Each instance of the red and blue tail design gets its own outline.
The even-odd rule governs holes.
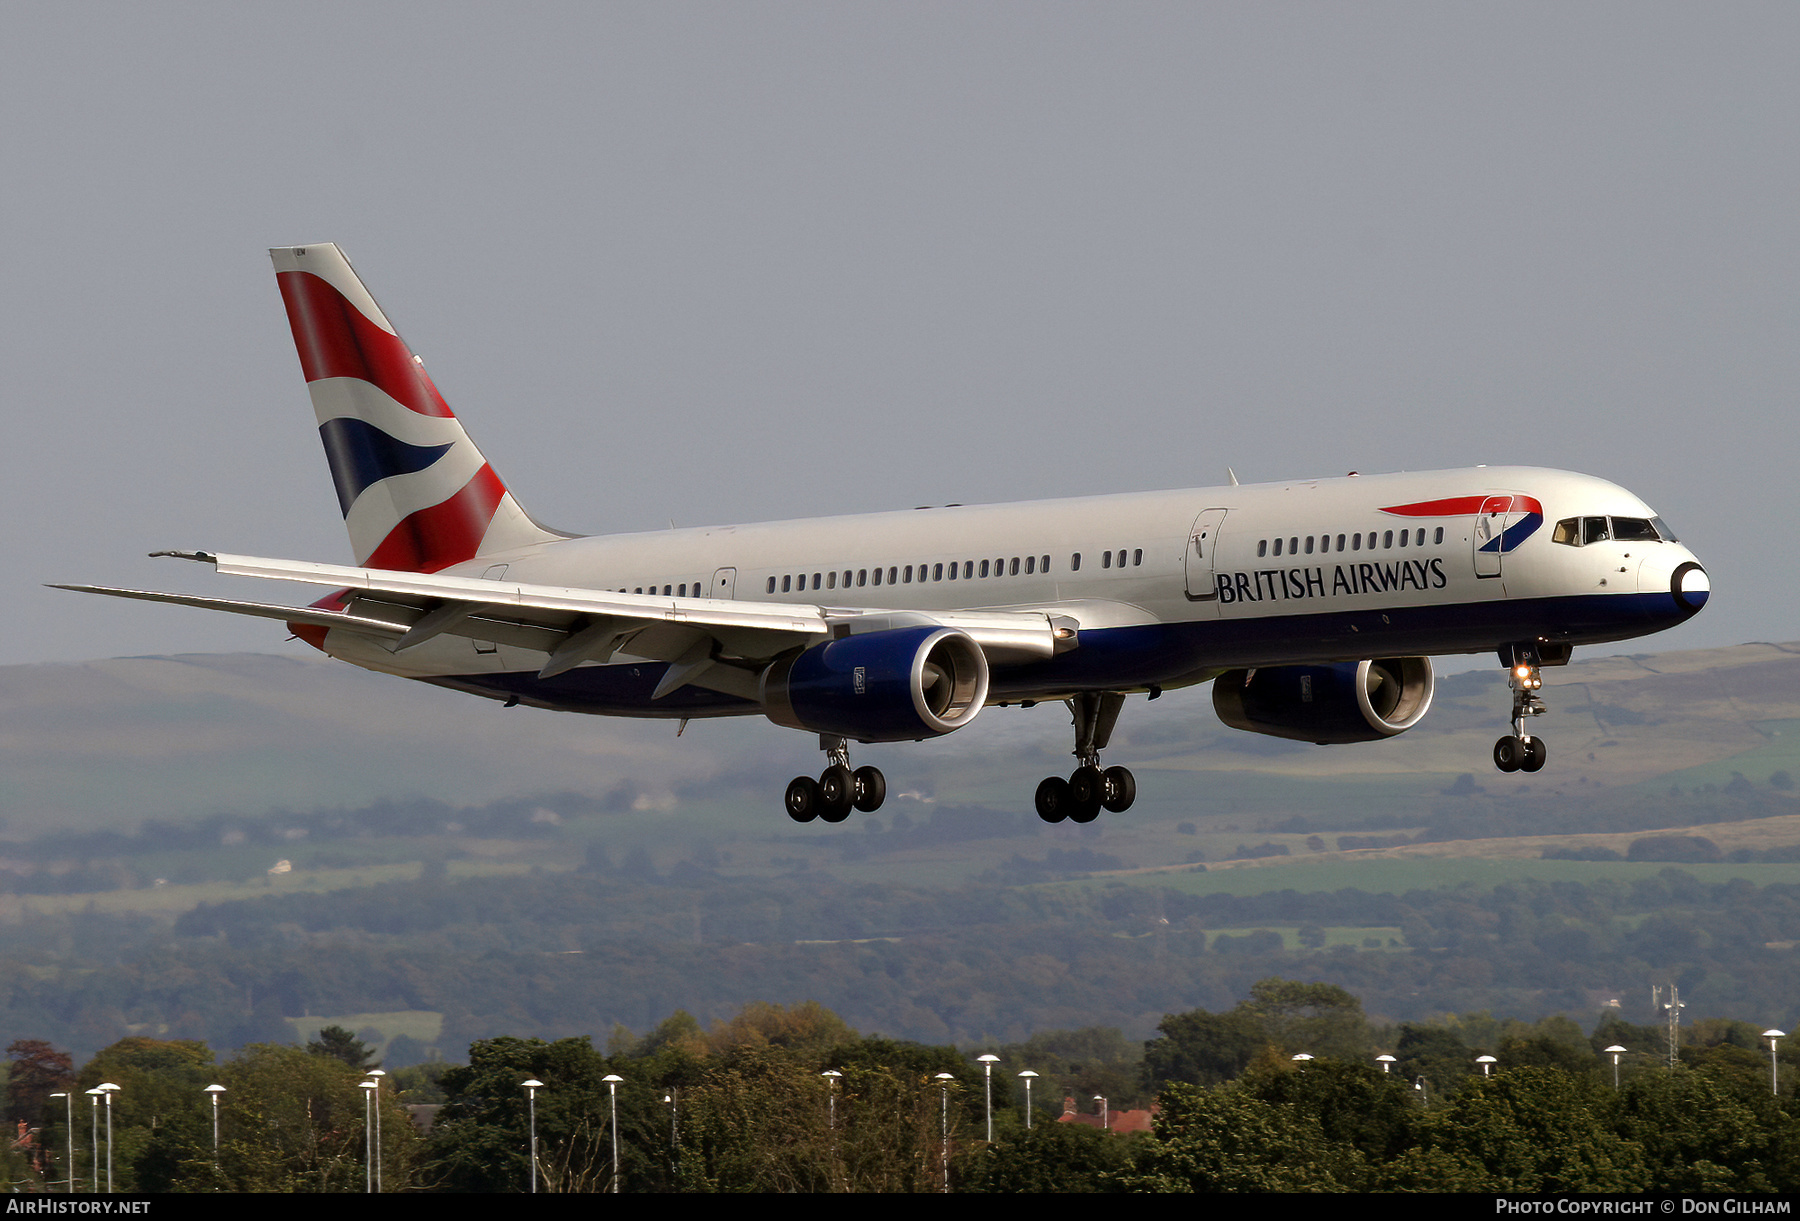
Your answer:
[[[1381,508],[1381,512],[1406,517],[1446,517],[1490,515],[1510,521],[1503,531],[1479,547],[1484,552],[1509,553],[1539,529],[1543,521],[1543,506],[1535,497],[1503,493],[1456,497]]]
[[[271,250],[272,256],[336,490],[359,566],[430,573],[470,559],[564,537],[532,523],[466,433],[413,353],[398,335],[337,246],[325,244]]]

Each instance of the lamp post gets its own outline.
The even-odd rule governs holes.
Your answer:
[[[1032,1130],[1032,1104],[1031,1097],[1033,1080],[1039,1075],[1031,1070],[1024,1070],[1017,1075],[1024,1080],[1027,1094],[1026,1125],[1028,1132]]]
[[[91,1101],[91,1151],[92,1189],[95,1194],[99,1193],[100,1148],[98,1130],[98,1115],[99,1099],[102,1093],[98,1087],[85,1091]]]
[[[1614,1075],[1615,1093],[1620,1089],[1620,1056],[1628,1050],[1622,1046],[1616,1044],[1604,1049],[1606,1053],[1611,1055],[1614,1069]]]
[[[609,1111],[612,1134],[612,1178],[611,1189],[613,1194],[619,1194],[619,1143],[616,1104],[616,1086],[624,1079],[617,1074],[609,1074],[602,1079],[609,1085]]]
[[[68,1092],[51,1093],[50,1098],[61,1097],[65,1099],[68,1184],[68,1193],[73,1195],[75,1176],[75,1157],[73,1143],[72,1110],[72,1094]]]
[[[1769,1038],[1771,1050],[1772,1092],[1778,1096],[1778,1073],[1777,1046],[1779,1038],[1786,1037],[1785,1032],[1772,1028],[1763,1032],[1764,1037]]]
[[[835,1106],[836,1090],[843,1073],[834,1069],[824,1070],[820,1075],[827,1080],[829,1097],[828,1106],[828,1129],[835,1133],[836,1126],[835,1119]]]
[[[383,1171],[382,1117],[380,1103],[380,1080],[388,1074],[378,1067],[367,1070],[368,1075],[376,1087],[373,1095],[375,1132],[375,1192],[380,1195],[384,1191]]]
[[[1383,1054],[1376,1057],[1377,1062],[1381,1065],[1382,1071],[1384,1075],[1389,1073],[1393,1064],[1397,1062],[1395,1057],[1389,1054]]]
[[[535,1126],[535,1094],[538,1089],[545,1088],[544,1083],[533,1078],[522,1083],[521,1087],[527,1091],[528,1099],[529,1129],[530,1190],[533,1195],[537,1193],[537,1140]]]
[[[371,1119],[371,1110],[373,1103],[373,1093],[378,1087],[377,1081],[365,1080],[358,1085],[365,1095],[365,1193],[369,1194],[375,1192],[374,1175],[374,1158],[373,1125]]]
[[[934,1077],[940,1083],[941,1093],[941,1159],[942,1191],[947,1194],[949,1190],[948,1163],[948,1086],[954,1079],[953,1075],[947,1072],[941,1072]]]
[[[219,1168],[219,1110],[220,1096],[227,1092],[226,1087],[216,1083],[203,1090],[210,1096],[212,1115],[213,1156],[215,1173]]]
[[[1093,1099],[1097,1106],[1097,1110],[1101,1117],[1103,1130],[1110,1130],[1109,1100],[1104,1096],[1096,1094]]]
[[[991,1144],[993,1140],[992,1124],[991,1074],[993,1065],[999,1062],[999,1057],[990,1053],[978,1057],[978,1061],[983,1064],[984,1070],[986,1126],[986,1141]]]
[[[111,1082],[104,1082],[95,1088],[103,1094],[106,1100],[107,1138],[106,1177],[108,1194],[114,1191],[112,1169],[113,1149],[112,1099],[114,1093],[123,1088]]]
[[[1489,1077],[1492,1064],[1497,1062],[1495,1057],[1491,1055],[1483,1055],[1476,1058],[1476,1062],[1481,1065],[1484,1078]]]
[[[679,1103],[678,1099],[679,1087],[671,1087],[669,1093],[665,1094],[663,1101],[670,1109],[670,1159],[672,1168],[678,1166],[679,1161],[678,1142],[678,1115]]]

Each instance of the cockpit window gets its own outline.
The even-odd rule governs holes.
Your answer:
[[[1553,542],[1569,546],[1580,546],[1610,540],[1624,542],[1677,541],[1661,518],[1645,519],[1614,517],[1596,517],[1562,519],[1556,524],[1552,536]]]

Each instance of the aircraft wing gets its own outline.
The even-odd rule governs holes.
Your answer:
[[[547,679],[588,661],[606,662],[616,655],[668,662],[670,667],[657,696],[689,683],[755,698],[757,673],[774,656],[845,634],[925,624],[956,628],[969,634],[994,661],[1005,664],[1049,657],[1077,646],[1077,622],[1049,611],[1023,610],[932,612],[830,607],[636,594],[200,552],[164,552],[155,554],[210,563],[222,574],[322,585],[341,592],[337,598],[307,608],[94,586],[61,585],[57,588],[198,607],[318,627],[347,629],[391,638],[388,647],[397,654],[439,635],[454,635],[534,650],[548,655],[538,675]]]

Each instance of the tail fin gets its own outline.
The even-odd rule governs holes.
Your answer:
[[[359,566],[430,573],[470,559],[564,537],[537,525],[524,512],[463,429],[414,354],[401,339],[336,245],[324,244],[270,250],[353,549]]]

